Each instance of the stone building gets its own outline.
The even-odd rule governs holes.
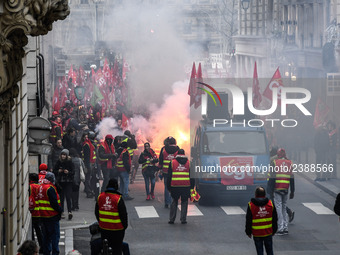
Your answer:
[[[52,28],[52,23],[58,20],[65,19],[69,13],[68,1],[64,0],[30,1],[18,0],[7,0],[0,3],[1,58],[0,65],[0,157],[0,200],[1,218],[0,222],[1,240],[1,254],[8,255],[16,254],[17,247],[26,239],[31,239],[30,232],[30,214],[28,210],[28,192],[29,188],[28,177],[28,172],[37,170],[38,161],[33,166],[30,158],[27,126],[31,117],[43,114],[43,107],[44,95],[41,90],[44,86],[42,73],[43,59],[41,52],[41,43],[40,36],[48,33]],[[39,157],[32,157],[34,161]]]

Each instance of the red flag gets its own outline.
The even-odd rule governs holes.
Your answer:
[[[111,73],[110,68],[106,57],[104,62],[103,69],[103,74],[105,78],[107,85],[110,82],[111,78]]]
[[[325,122],[328,114],[330,110],[328,106],[319,98],[317,100],[315,112],[314,117],[313,127],[317,128]]]
[[[122,75],[123,82],[126,78],[126,74],[129,70],[129,66],[127,62],[126,63],[125,59],[123,59]]]
[[[278,87],[278,96],[277,94],[278,101],[278,105],[280,105],[281,101],[281,89],[283,86],[283,84],[280,72],[278,67],[274,74],[272,78],[268,84],[264,92],[263,91],[263,96],[264,96],[270,100],[272,101],[272,88],[276,87],[277,89]]]
[[[52,107],[54,111],[58,111],[59,113],[60,107],[59,92],[59,87],[61,86],[61,82],[59,77],[59,82],[55,89],[53,96]]]
[[[122,122],[121,127],[123,130],[127,129],[128,125],[128,122],[129,120],[123,112],[122,117]]]
[[[197,73],[197,77],[195,85],[196,90],[195,101],[194,108],[197,109],[201,104],[201,95],[204,93],[203,90],[199,89],[196,88],[203,86],[197,83],[199,82],[203,82],[202,71],[201,67],[201,63],[200,62],[198,68]]]
[[[195,63],[193,63],[193,65],[191,74],[190,83],[189,81],[188,95],[190,95],[190,106],[192,106],[195,102],[195,98],[197,91],[196,85],[197,87],[196,80],[196,70]]]
[[[260,91],[258,76],[257,69],[257,65],[255,60],[254,72],[253,77],[253,88],[252,86],[253,94],[253,105],[256,109],[259,106],[262,100],[262,97]]]

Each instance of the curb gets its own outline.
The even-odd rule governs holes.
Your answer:
[[[297,174],[302,177],[322,190],[335,198],[337,197],[337,193],[336,193],[323,185],[319,182],[318,181],[314,181],[313,179],[306,175],[302,173]]]

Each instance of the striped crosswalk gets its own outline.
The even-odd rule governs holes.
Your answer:
[[[152,206],[135,206],[135,209],[139,218],[158,218],[160,217],[158,213],[157,214],[157,210],[162,210],[164,213],[164,209]],[[318,215],[334,215],[334,212],[330,209],[325,206],[321,203],[317,202],[313,203],[302,203],[304,206]],[[245,215],[246,213],[244,209],[239,206],[221,206],[216,210],[222,210],[227,216],[240,215]],[[188,207],[188,211],[187,216],[204,216],[204,211],[203,210],[199,208],[199,206],[193,204],[189,204]],[[181,210],[181,206],[179,204],[177,209]]]

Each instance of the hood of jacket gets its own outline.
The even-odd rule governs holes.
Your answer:
[[[252,198],[251,201],[253,203],[257,206],[264,206],[268,203],[269,199],[266,197],[264,198]]]
[[[176,145],[166,145],[165,148],[164,148],[167,153],[172,154],[173,154],[179,150],[179,147]]]
[[[189,160],[188,159],[186,156],[182,155],[177,155],[175,159],[176,160],[180,163],[178,164],[183,164],[181,165],[187,164],[185,163]]]

